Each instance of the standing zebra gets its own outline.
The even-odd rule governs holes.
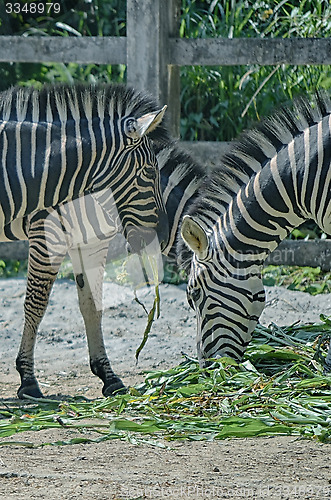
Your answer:
[[[105,263],[110,239],[114,236],[117,230],[114,220],[106,214],[92,196],[79,197],[74,203],[64,204],[61,208],[61,217],[58,217],[58,212],[51,209],[43,210],[28,217],[18,218],[6,226],[0,237],[0,241],[29,240],[29,259],[26,296],[24,305],[25,317],[22,340],[16,362],[17,369],[21,377],[21,384],[17,395],[22,398],[25,396],[42,397],[34,372],[34,349],[38,327],[47,307],[50,293],[61,263],[67,252],[72,261],[77,288],[80,309],[84,320],[88,344],[91,370],[103,381],[103,394],[107,396],[124,387],[122,381],[114,374],[108,359],[103,340],[102,325],[102,287]],[[174,258],[176,254],[176,242],[179,235],[179,224],[182,216],[196,197],[204,178],[204,170],[188,155],[179,150],[164,129],[160,135],[159,127],[150,134],[162,176],[161,180],[164,201],[171,229],[164,253]],[[82,222],[81,213],[90,214]],[[78,227],[80,238],[76,235]]]
[[[155,154],[148,136],[156,127],[161,137],[164,129],[160,126],[165,108],[158,110],[152,100],[124,86],[110,85],[106,86],[60,86],[46,87],[39,91],[28,88],[14,88],[0,95],[0,231],[5,239],[8,230],[11,239],[26,237],[27,231],[31,232],[31,238],[37,248],[40,266],[33,267],[36,261],[30,263],[25,310],[25,322],[21,349],[16,363],[22,377],[22,386],[29,388],[34,377],[31,369],[30,358],[34,347],[35,327],[39,325],[42,315],[39,309],[45,295],[47,299],[57,271],[52,267],[55,261],[43,244],[46,230],[52,241],[54,228],[48,224],[41,230],[40,219],[44,220],[52,212],[63,209],[67,202],[76,202],[85,196],[98,206],[114,232],[114,225],[122,228],[127,239],[139,248],[144,241],[149,241],[156,233],[161,242],[168,240],[167,218],[160,188],[160,176]],[[80,224],[84,226],[89,216],[86,212],[79,212]],[[21,225],[22,220],[29,221],[25,229]],[[36,234],[41,235],[36,243]],[[43,265],[48,270],[45,276]],[[54,238],[58,235],[55,227]],[[57,253],[61,245],[56,246]]]
[[[163,253],[177,257],[190,274],[187,292],[189,303],[196,311],[198,323],[197,342],[200,361],[203,365],[207,358],[228,355],[240,360],[264,306],[264,291],[261,278],[261,268],[266,257],[293,228],[308,218],[314,218],[325,231],[330,233],[330,161],[329,154],[331,103],[327,96],[318,95],[311,107],[306,100],[297,101],[292,111],[284,110],[269,119],[257,129],[248,132],[235,144],[230,153],[221,159],[221,166],[213,171],[210,177],[205,176],[203,169],[187,155],[182,153],[170,140],[159,140],[151,134],[161,171],[161,184],[169,222],[169,241]],[[101,316],[87,308],[81,308],[85,322],[90,352],[92,371],[104,381],[103,394],[108,395],[121,384],[117,378],[113,387],[105,382],[106,355],[102,341]],[[32,231],[26,228],[26,220],[14,221],[30,239],[30,274],[37,271],[31,263],[38,255],[38,235],[35,239]],[[102,241],[99,257],[100,271],[94,287],[101,291],[104,256],[107,249],[107,241]],[[81,275],[75,273],[80,303],[91,299],[91,292],[80,288]],[[83,250],[92,254],[88,241]],[[12,240],[11,230],[8,226],[7,237]],[[23,389],[19,395],[30,394]],[[180,239],[180,229],[185,243]],[[34,388],[39,388],[34,378]],[[100,353],[95,357],[97,348]]]

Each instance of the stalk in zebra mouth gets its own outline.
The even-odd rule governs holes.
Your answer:
[[[305,100],[297,101],[293,111],[285,109],[266,121],[259,129],[247,133],[222,161],[234,170],[233,188],[241,184],[238,180],[242,174],[241,187],[228,203],[224,202],[224,188],[217,178],[201,194],[201,198],[190,207],[190,214],[185,216],[181,229],[182,237],[193,253],[187,292],[188,301],[197,314],[197,346],[200,362],[204,367],[210,358],[229,356],[241,360],[264,307],[265,296],[261,273],[264,260],[292,230],[308,219],[313,219],[325,233],[331,235],[331,102],[327,96],[318,93],[312,106]],[[245,175],[251,168],[252,172],[250,179],[246,180]],[[230,193],[231,185],[229,177],[226,181]]]
[[[109,238],[114,230],[114,224],[122,227],[126,238],[140,250],[140,242],[147,242],[157,234],[162,245],[168,238],[167,217],[160,187],[160,175],[154,150],[148,135],[156,129],[162,137],[161,122],[166,108],[157,109],[153,100],[136,92],[132,89],[117,85],[85,86],[64,86],[48,86],[39,91],[31,88],[14,88],[0,94],[0,231],[2,240],[30,238],[30,254],[25,311],[24,331],[16,365],[21,377],[20,395],[42,396],[34,375],[33,354],[37,329],[45,311],[50,291],[62,260],[68,248],[68,243],[63,236],[60,219],[56,221],[52,214],[69,202],[76,201],[81,208],[81,198],[93,198],[93,203],[102,207],[109,226],[104,236]],[[91,314],[86,320],[89,326],[98,316],[91,290],[81,277],[76,284],[82,288],[80,307]],[[122,388],[123,384],[114,374],[106,360],[102,359],[98,365],[93,367],[95,373],[101,373],[107,387]],[[79,215],[80,229],[88,225],[89,215],[82,210]],[[90,349],[94,353],[103,348],[102,339],[93,339]],[[98,247],[92,257],[99,263]],[[71,228],[75,231],[75,221],[71,220]]]

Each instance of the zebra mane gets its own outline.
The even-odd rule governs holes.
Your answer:
[[[99,84],[93,85],[77,84],[73,85],[60,84],[56,85],[45,85],[40,90],[33,87],[13,87],[0,93],[0,120],[6,121],[10,120],[14,121],[47,122],[59,120],[63,121],[73,119],[89,119],[102,116],[116,116],[120,118],[128,116],[138,117],[146,113],[153,112],[159,108],[156,102],[149,96],[136,91],[132,88],[119,84]],[[164,132],[164,127],[159,127],[159,132]]]
[[[301,97],[293,101],[291,106],[282,108],[277,112],[264,120],[253,128],[243,133],[238,139],[234,140],[228,152],[221,156],[219,165],[214,168],[205,179],[203,184],[199,191],[199,197],[191,204],[187,214],[195,218],[207,231],[226,210],[229,204],[241,187],[246,185],[252,176],[259,172],[277,152],[305,130],[319,122],[325,117],[331,114],[331,98],[325,91],[318,91],[314,96],[306,97]],[[192,254],[180,237],[177,243],[177,252],[179,262],[185,269],[189,268]]]

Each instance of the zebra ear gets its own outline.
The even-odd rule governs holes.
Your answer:
[[[182,222],[181,229],[181,235],[186,244],[197,256],[201,260],[205,259],[207,255],[209,246],[209,242],[207,234],[201,226],[194,219],[187,215],[185,215]]]
[[[153,113],[148,113],[137,119],[138,127],[137,133],[138,132],[140,137],[151,132],[160,125],[164,116],[167,107],[166,104],[163,108]]]
[[[136,119],[129,118],[125,125],[125,133],[130,137],[134,139],[140,139],[145,135],[151,132],[160,125],[167,107],[165,105],[162,109],[151,113],[148,113]]]

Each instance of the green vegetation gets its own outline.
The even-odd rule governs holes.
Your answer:
[[[281,65],[274,67],[249,65],[228,67],[182,67],[181,72],[181,103],[182,109],[181,132],[184,140],[231,140],[243,130],[299,94],[312,92],[319,87],[329,89],[331,85],[331,72],[329,66],[289,66]],[[180,36],[193,38],[202,37],[255,37],[259,38],[274,37],[331,37],[331,4],[326,0],[228,0],[182,0],[182,12],[180,26]],[[17,34],[25,36],[41,36],[45,35],[66,36],[126,36],[126,3],[121,0],[63,0],[60,15],[7,14],[0,6],[0,34]],[[125,66],[61,64],[16,64],[2,63],[0,67],[0,89],[6,88],[12,84],[39,85],[46,82],[67,81],[71,83],[75,81],[125,81]]]
[[[22,261],[14,260],[4,260],[0,259],[0,278],[24,277],[26,277],[27,273],[27,269],[28,261],[26,260]]]
[[[260,326],[255,333],[254,340],[248,348],[245,361],[239,365],[228,357],[217,360],[207,369],[201,369],[195,360],[187,358],[178,366],[169,370],[149,372],[143,384],[130,388],[128,394],[106,399],[91,401],[76,398],[66,401],[35,400],[30,403],[10,403],[0,409],[3,419],[0,423],[1,445],[14,444],[33,446],[29,441],[6,441],[5,438],[22,432],[64,427],[69,435],[67,441],[45,442],[41,445],[61,445],[119,439],[165,446],[157,440],[162,438],[169,441],[178,439],[201,440],[212,440],[233,437],[251,437],[281,434],[314,438],[324,442],[331,442],[330,420],[331,414],[331,376],[323,374],[322,364],[326,348],[326,337],[330,335],[331,320],[321,316],[322,324],[316,325],[265,328]]]
[[[312,295],[316,295],[322,293],[331,293],[331,272],[322,272],[320,268],[290,266],[267,266],[263,271],[263,284],[269,286],[286,286],[288,289],[306,292]]]
[[[96,0],[92,2],[88,0],[61,0],[61,12],[57,16],[54,11],[46,15],[31,14],[22,11],[18,14],[7,14],[4,7],[0,6],[0,35],[43,36],[47,35],[56,36],[125,36],[126,32],[125,24],[126,10],[126,3],[121,0]],[[125,65],[102,65],[90,64],[86,65],[54,63],[41,64],[37,63],[0,63],[0,90],[3,90],[14,84],[39,86],[45,83],[68,82],[68,83],[81,82],[95,83],[96,82],[125,81]]]
[[[329,66],[291,66],[281,65],[274,67],[248,66],[218,67],[186,67],[182,69],[182,136],[187,140],[230,140],[235,137],[243,130],[270,113],[299,94],[312,92],[319,87],[328,89],[331,85],[331,74]],[[227,38],[244,37],[268,38],[313,37],[331,37],[331,6],[329,2],[321,0],[292,1],[276,0],[272,1],[258,0],[237,1],[233,0],[212,1],[184,0],[181,27],[181,36],[194,38],[223,36]]]

